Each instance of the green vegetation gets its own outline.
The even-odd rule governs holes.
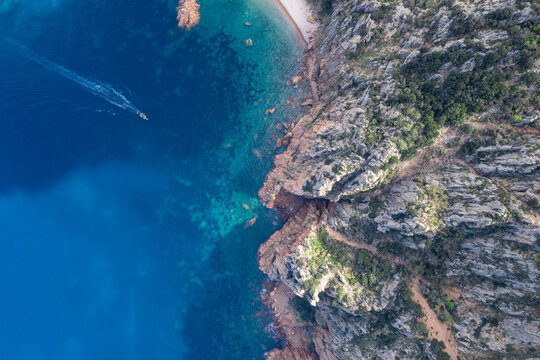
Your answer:
[[[405,65],[400,71],[400,85],[403,92],[395,99],[399,103],[411,103],[420,111],[423,130],[424,139],[418,139],[416,145],[420,146],[438,136],[439,126],[455,126],[461,124],[468,114],[484,111],[491,105],[506,95],[505,79],[503,75],[485,70],[481,71],[461,72],[457,71],[451,72],[441,84],[434,80],[426,80],[427,76],[437,71],[446,61],[454,58],[458,64],[466,58],[459,55],[452,56],[437,52],[422,56],[417,60]]]
[[[371,19],[377,23],[387,22],[391,21],[392,14],[394,9],[395,9],[396,5],[392,0],[385,0],[387,1],[382,0],[383,4],[380,6],[378,10],[371,14]]]
[[[379,109],[375,107],[373,103],[369,101],[366,111],[366,118],[370,122],[365,131],[365,137],[364,142],[367,146],[371,146],[383,142],[384,136],[381,126],[383,124],[384,120],[380,113]]]
[[[326,17],[330,15],[332,11],[334,2],[334,0],[310,0],[313,4],[317,13],[322,17]]]
[[[526,73],[521,76],[521,81],[528,86],[534,85],[538,85],[540,82],[540,74],[535,72],[534,72],[531,71]]]
[[[439,341],[435,339],[431,339],[431,346],[436,355],[436,358],[440,360],[449,360],[450,356],[444,351],[446,347],[442,341]]]
[[[315,314],[316,308],[312,306],[307,300],[301,297],[294,297],[292,300],[294,308],[298,314],[301,319],[305,322],[309,323],[313,323],[315,320]]]
[[[465,15],[454,6],[450,31],[455,38],[463,38],[465,45],[454,45],[443,51],[432,51],[426,46],[420,49],[420,53],[416,59],[404,65],[396,73],[398,89],[395,97],[387,100],[388,105],[400,105],[404,113],[413,119],[417,125],[413,129],[404,124],[395,123],[389,124],[397,127],[401,139],[399,148],[403,159],[414,157],[417,149],[429,145],[437,137],[442,126],[454,127],[462,123],[471,115],[481,113],[499,103],[505,104],[497,114],[499,120],[507,119],[519,121],[534,108],[540,108],[539,96],[524,88],[520,85],[535,86],[540,80],[540,74],[529,70],[533,67],[534,61],[540,57],[540,48],[538,44],[540,37],[540,26],[537,19],[517,24],[512,14],[516,10],[511,8],[494,11],[483,19]],[[481,30],[498,30],[508,32],[508,37],[500,40],[489,48],[485,48],[481,42],[474,42],[472,37]],[[514,76],[516,69],[523,74],[516,85],[509,86],[509,81],[515,81]],[[461,68],[466,62],[468,66],[466,72]]]
[[[316,178],[315,176],[311,176],[311,178],[307,180],[302,188],[303,191],[308,193],[313,191],[313,188],[316,182]]]
[[[357,296],[371,295],[382,290],[381,282],[390,280],[395,272],[394,264],[381,256],[374,255],[368,251],[352,248],[348,245],[332,238],[325,227],[316,232],[315,236],[310,239],[304,251],[305,266],[311,275],[303,285],[308,294],[313,295],[322,278],[329,273],[340,274],[340,276],[332,279],[329,285],[335,289],[338,302],[350,307],[352,299],[348,294],[353,293]]]
[[[473,155],[480,146],[481,144],[477,141],[474,140],[476,139],[469,139],[463,146],[461,150],[465,155]]]
[[[373,197],[370,201],[368,205],[369,211],[368,215],[370,219],[373,219],[377,217],[377,216],[380,212],[382,208],[383,204],[379,198],[375,197]]]
[[[421,318],[425,316],[425,315],[420,304],[412,300],[412,292],[407,284],[403,283],[400,289],[399,295],[397,301],[400,306],[406,308],[413,309],[416,318]],[[427,328],[425,331],[427,336]],[[424,323],[419,323],[422,324]]]
[[[417,219],[418,224],[429,230],[437,229],[441,224],[440,220],[444,212],[448,206],[448,202],[447,195],[444,189],[438,188],[431,184],[425,183],[423,180],[419,185],[419,190],[414,203],[408,206],[408,211],[409,215]]]
[[[385,171],[390,169],[396,164],[399,162],[399,158],[395,156],[392,156],[387,163],[383,165],[382,170],[386,170]]]
[[[424,256],[430,261],[411,262],[411,269],[425,276],[430,281],[434,283],[443,283],[446,278],[446,273],[448,269],[448,265],[456,256],[458,246],[463,235],[454,229],[451,234],[447,233],[446,231],[438,232],[432,240],[428,240],[426,248],[424,250]]]
[[[338,174],[341,170],[341,166],[338,164],[334,164],[332,167],[332,172],[336,174]]]
[[[500,201],[503,205],[508,206],[510,203],[511,198],[509,193],[504,190],[505,189],[500,188],[499,187],[497,191],[499,196]]]

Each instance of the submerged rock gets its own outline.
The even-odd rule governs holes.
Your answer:
[[[250,227],[254,225],[256,221],[256,217],[252,218],[245,223],[244,227],[246,228]]]
[[[298,76],[293,76],[291,80],[291,84],[295,85],[296,84],[300,81],[301,81],[303,77],[301,76],[303,75],[296,75]]]

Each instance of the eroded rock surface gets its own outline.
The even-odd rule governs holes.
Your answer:
[[[282,210],[289,219],[259,250],[260,268],[273,280],[285,285],[303,303],[291,302],[290,307],[312,339],[306,348],[319,359],[528,359],[540,357],[540,206],[540,144],[539,75],[540,4],[508,1],[442,2],[413,1],[336,0],[326,2],[324,20],[308,62],[318,81],[310,112],[288,129],[285,151],[275,157],[274,166],[258,195],[266,206]]]
[[[177,16],[178,26],[187,30],[191,29],[199,23],[200,19],[200,14],[199,10],[200,6],[197,2],[197,0],[180,0],[176,9],[177,11]]]

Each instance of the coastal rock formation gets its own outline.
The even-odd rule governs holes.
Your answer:
[[[325,19],[307,61],[317,79],[310,112],[288,128],[286,139],[278,143],[287,149],[275,157],[273,167],[258,195],[266,206],[277,209],[288,219],[283,228],[271,236],[259,249],[259,266],[277,286],[290,290],[288,327],[307,332],[312,340],[303,349],[317,359],[527,359],[540,357],[540,180],[540,63],[537,43],[540,39],[540,5],[536,3],[482,0],[466,3],[454,0],[445,2],[354,0],[313,1]],[[270,354],[280,354],[299,349],[287,346]]]
[[[265,291],[262,297],[266,305],[273,310],[276,327],[281,331],[287,340],[287,346],[283,349],[272,349],[268,354],[266,358],[270,360],[316,360],[316,355],[310,350],[309,335],[301,323],[297,320],[297,315],[293,311],[291,305],[295,296],[289,288],[282,283],[278,282],[269,282],[265,284]]]
[[[200,6],[197,2],[197,0],[180,0],[176,9],[177,11],[177,16],[178,26],[187,30],[191,29],[199,23],[200,19],[200,14],[199,10]]]

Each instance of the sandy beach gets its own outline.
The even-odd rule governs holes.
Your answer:
[[[314,20],[313,12],[311,7],[306,0],[275,0],[279,6],[286,14],[300,34],[306,45],[309,44],[314,32],[318,27],[318,23],[311,22],[307,19]]]

